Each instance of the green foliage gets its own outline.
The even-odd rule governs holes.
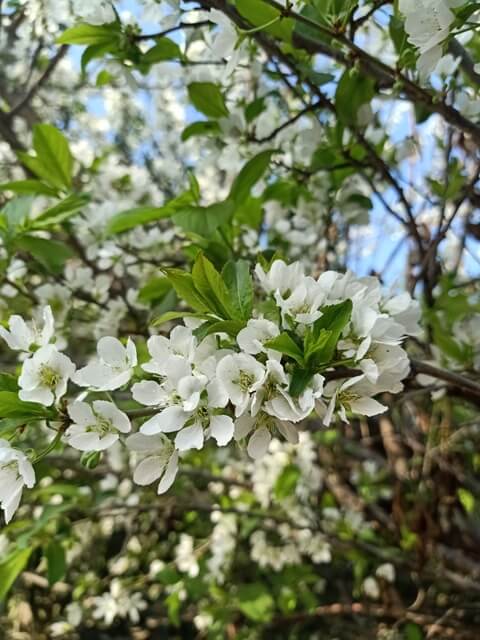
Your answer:
[[[52,539],[46,548],[45,553],[47,564],[47,575],[49,584],[51,585],[63,579],[65,576],[67,568],[66,562],[65,551],[61,543]]]
[[[222,277],[230,296],[231,306],[233,308],[236,317],[246,321],[251,318],[253,306],[253,287],[250,272],[250,266],[248,262],[244,260],[240,260],[236,262],[231,261],[226,264],[222,272]]]
[[[180,210],[172,216],[173,222],[187,232],[197,234],[206,238],[212,237],[216,230],[220,227],[228,223],[232,218],[235,210],[235,206],[231,200],[225,200],[225,201],[213,204],[207,207],[188,207]]]
[[[370,77],[366,76],[355,70],[346,70],[343,74],[337,86],[335,97],[335,103],[339,120],[346,124],[355,125],[359,123],[359,114],[362,107],[370,103],[375,94],[375,81]]]
[[[228,111],[224,97],[218,85],[210,82],[195,82],[188,85],[188,94],[191,102],[196,109],[208,117],[216,119],[228,116]]]
[[[169,60],[180,59],[182,58],[182,54],[178,45],[174,42],[166,37],[162,37],[157,40],[155,45],[142,56],[142,62],[148,64],[153,64]]]
[[[48,271],[52,273],[60,273],[63,269],[66,261],[75,255],[74,251],[64,243],[27,234],[18,237],[15,241],[15,246],[18,250],[26,252],[32,256],[38,263]]]
[[[272,619],[275,606],[274,600],[267,587],[261,583],[241,584],[238,590],[238,608],[247,618],[255,622],[262,623],[268,622]]]
[[[265,342],[265,347],[272,349],[288,356],[295,360],[299,365],[303,365],[304,361],[304,356],[302,348],[297,343],[293,337],[286,332],[282,332],[279,336]]]
[[[193,199],[192,193],[189,191],[172,200],[162,207],[157,207],[143,206],[127,210],[116,215],[110,220],[106,231],[107,235],[114,235],[126,232],[138,226],[147,224],[170,217],[175,213],[184,207],[192,203]]]
[[[28,548],[26,549],[18,549],[14,551],[1,562],[0,563],[0,603],[4,600],[6,596],[16,579],[26,566],[34,548]]]
[[[198,121],[192,123],[186,127],[182,133],[181,138],[184,142],[185,141],[192,137],[206,135],[216,135],[220,133],[220,127],[217,121]]]
[[[266,150],[261,152],[246,163],[234,181],[232,185],[229,197],[238,205],[242,204],[248,197],[253,186],[262,178],[270,163],[274,150]]]
[[[74,26],[64,31],[57,41],[60,44],[93,45],[108,45],[119,38],[121,31],[121,26],[119,22],[113,22],[109,24],[96,25],[81,23]]]
[[[59,190],[68,190],[72,187],[73,158],[67,141],[63,134],[54,127],[48,124],[38,124],[33,126],[33,145],[35,156],[20,151],[18,155],[23,165],[37,176],[47,183],[47,185]]]
[[[21,419],[27,421],[37,420],[41,418],[49,417],[52,413],[45,407],[37,403],[28,402],[24,402],[19,399],[16,391],[1,390],[0,393],[0,417]],[[8,383],[10,386],[11,382]]]

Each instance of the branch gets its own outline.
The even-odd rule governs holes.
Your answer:
[[[330,38],[347,48],[352,56],[345,56],[339,52],[332,56],[333,51],[324,45],[320,45],[319,52],[329,55],[347,67],[351,67],[356,60],[364,72],[377,80],[384,87],[392,87],[401,83],[403,92],[412,102],[424,105],[430,113],[436,113],[440,115],[449,123],[469,135],[480,146],[480,127],[465,117],[457,110],[449,105],[444,101],[438,101],[438,96],[434,95],[420,87],[400,72],[392,68],[369,54],[347,38],[343,33],[331,29],[305,16],[292,11],[289,7],[285,7],[275,0],[262,0],[267,4],[273,7],[283,16],[291,18],[310,27],[319,33]],[[310,50],[318,44],[309,40]]]
[[[65,56],[68,50],[68,45],[62,45],[54,56],[49,62],[44,72],[30,88],[22,100],[9,111],[7,115],[10,119],[20,113],[25,107],[29,105],[31,101],[38,91],[48,80],[52,74],[60,60]]]
[[[135,36],[135,41],[141,41],[153,39],[158,39],[183,29],[192,29],[200,27],[212,25],[212,22],[209,20],[205,20],[194,23],[185,23],[181,22],[175,26],[158,33],[152,34],[142,34]]]
[[[455,57],[460,57],[460,67],[470,80],[477,85],[480,85],[480,74],[477,73],[474,68],[475,64],[466,49],[454,38],[449,43],[448,51]]]
[[[461,374],[451,372],[445,369],[441,369],[427,363],[412,359],[411,364],[412,370],[414,374],[424,374],[437,379],[445,381],[455,387],[463,389],[471,392],[478,397],[480,397],[480,383],[470,379]]]

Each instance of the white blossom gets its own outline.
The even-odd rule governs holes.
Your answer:
[[[21,374],[18,381],[20,387],[19,396],[21,400],[39,403],[49,406],[60,399],[66,393],[68,381],[73,375],[75,371],[75,365],[67,356],[59,352],[54,345],[46,345],[37,350],[30,358],[24,361]]]
[[[117,338],[106,336],[99,340],[97,346],[98,360],[77,371],[73,381],[78,385],[84,387],[89,387],[98,391],[115,390],[125,385],[129,381],[133,374],[133,369],[137,364],[137,355],[135,345],[131,339],[129,338],[125,347]]]
[[[73,423],[67,430],[65,434],[66,439],[71,446],[82,451],[101,451],[113,445],[119,438],[121,433],[128,433],[131,429],[130,421],[127,415],[121,411],[111,402],[96,400],[91,405],[82,401],[77,401],[69,405],[68,413]]]
[[[0,507],[4,512],[5,521],[8,525],[20,503],[24,486],[31,488],[34,486],[36,478],[32,464],[24,453],[12,447],[7,440],[0,439]]]

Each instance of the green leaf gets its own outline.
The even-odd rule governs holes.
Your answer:
[[[237,320],[213,321],[209,320],[204,323],[194,331],[194,335],[198,338],[199,341],[203,340],[206,336],[217,333],[225,333],[235,338],[241,330],[245,327],[245,323]]]
[[[200,253],[193,266],[192,272],[192,276],[195,288],[208,305],[209,310],[221,318],[226,319],[236,319],[231,305],[229,293],[223,280],[220,274],[209,260],[204,255]]]
[[[30,179],[32,180],[27,180],[8,182],[0,184],[0,191],[10,191],[21,194],[41,195],[54,196],[57,194],[57,190],[46,185],[39,180]]]
[[[302,394],[310,382],[313,377],[314,372],[301,368],[295,368],[292,374],[289,390],[289,392],[293,397],[297,397]]]
[[[3,601],[16,579],[26,566],[34,547],[29,548],[16,550],[7,557],[4,561],[0,563],[0,601]]]
[[[188,191],[175,198],[162,207],[151,207],[147,206],[134,208],[120,213],[111,218],[106,230],[107,235],[114,235],[128,231],[138,226],[157,221],[171,216],[180,209],[193,203],[193,197],[190,191]]]
[[[210,310],[208,304],[197,290],[196,288],[191,274],[185,272],[179,269],[166,269],[165,273],[175,290],[178,296],[193,308],[193,309],[202,313]],[[173,317],[168,319],[174,319]]]
[[[208,317],[204,314],[196,313],[181,311],[169,311],[162,314],[157,318],[153,321],[152,326],[159,326],[168,322],[179,319],[182,319],[186,317],[203,318]]]
[[[356,70],[351,70],[347,69],[343,74],[339,81],[335,96],[335,102],[339,120],[347,124],[357,125],[359,112],[362,106],[370,103],[375,94],[375,81],[371,78],[362,74]]]
[[[37,418],[39,419],[49,417],[50,413],[44,406],[37,403],[27,402],[21,401],[15,391],[2,391],[0,393],[0,417],[13,418]]]
[[[64,549],[60,542],[52,540],[48,545],[45,551],[45,555],[47,560],[47,577],[50,586],[63,579],[66,573],[66,568],[67,570],[65,553]]]
[[[304,343],[305,357],[310,369],[317,369],[328,364],[333,359],[337,344],[344,329],[350,320],[352,311],[352,301],[348,299],[341,303],[325,307],[321,309],[322,315],[305,334]]]
[[[186,231],[208,238],[214,234],[217,228],[229,222],[233,216],[235,209],[234,203],[230,200],[225,201],[213,204],[207,207],[188,207],[175,213],[172,218],[174,223]]]
[[[259,583],[240,585],[238,589],[238,606],[240,610],[246,617],[255,622],[262,623],[269,622],[272,618],[275,606],[274,600],[265,586]]]
[[[17,249],[24,251],[32,255],[44,268],[53,273],[62,273],[65,262],[76,254],[67,246],[60,242],[30,235],[23,235],[15,240],[15,245]]]
[[[36,155],[34,156],[20,151],[18,155],[22,163],[36,175],[44,180],[50,185],[58,189],[70,189],[72,184],[73,158],[71,154],[67,140],[60,131],[51,125],[47,124],[38,124],[33,126],[33,145]]]
[[[409,622],[402,628],[402,635],[404,640],[424,640],[425,637],[421,627],[415,623]]]
[[[265,107],[265,96],[256,99],[247,105],[245,109],[245,116],[248,123],[250,123],[254,120],[264,111]]]
[[[270,22],[281,15],[279,11],[263,2],[258,0],[236,0],[235,5],[239,13],[250,22],[253,27],[260,27]],[[290,18],[283,17],[279,20],[261,30],[263,32],[290,44],[292,39],[292,34],[294,25],[294,21]]]
[[[56,225],[74,216],[89,203],[90,197],[86,194],[72,194],[58,204],[44,211],[32,221],[32,222],[29,226],[34,229],[45,229]]]
[[[178,45],[170,39],[164,37],[157,40],[155,45],[144,54],[141,59],[142,63],[153,64],[169,60],[182,58],[182,53]]]
[[[158,277],[152,279],[144,286],[140,289],[138,297],[140,301],[147,304],[153,302],[161,300],[172,290],[172,285],[166,276]]]
[[[457,491],[458,496],[461,503],[466,512],[470,514],[474,512],[475,506],[475,497],[471,492],[464,488],[459,488]]]
[[[5,373],[0,373],[0,391],[4,391],[17,392],[18,390],[18,385],[17,378],[11,374]]]
[[[33,201],[33,198],[29,196],[24,196],[15,198],[6,204],[2,212],[5,220],[10,231],[14,231],[23,226],[30,213]]]
[[[117,22],[113,22],[109,24],[96,25],[81,23],[66,30],[57,40],[57,44],[95,45],[111,44],[112,40],[117,39],[121,33],[121,25]]]
[[[222,93],[218,85],[208,82],[195,82],[188,85],[188,92],[190,100],[195,108],[200,112],[209,117],[216,119],[228,116],[228,110]]]
[[[304,359],[304,355],[301,349],[288,333],[284,332],[278,336],[265,342],[264,346],[270,349],[272,349],[288,356],[295,360],[298,364],[303,365]]]
[[[207,135],[218,135],[221,131],[219,124],[215,121],[198,121],[191,124],[184,129],[181,135],[182,141],[185,141],[192,137],[196,136]]]
[[[226,264],[222,272],[222,277],[230,295],[231,306],[235,312],[235,316],[240,319],[247,320],[251,318],[253,306],[253,285],[250,273],[250,267],[248,262],[244,260],[240,260],[236,262],[231,261]]]
[[[299,480],[301,476],[301,472],[297,466],[293,464],[288,464],[283,470],[279,476],[274,486],[274,493],[276,498],[280,500],[284,499],[290,496],[294,493]]]
[[[246,163],[233,183],[229,197],[234,201],[237,206],[244,202],[248,197],[253,186],[260,180],[270,164],[271,158],[275,150],[271,149],[261,152]]]

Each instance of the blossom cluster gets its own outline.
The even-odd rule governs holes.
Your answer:
[[[288,264],[277,259],[269,268],[256,265],[259,300],[251,317],[235,335],[225,333],[223,327],[203,338],[201,319],[185,317],[184,324],[175,326],[168,336],[152,335],[147,342],[150,359],[137,368],[137,348],[130,337],[124,345],[117,338],[106,336],[97,341],[97,357],[80,369],[52,341],[55,323],[49,306],[43,312],[44,323],[41,329],[17,316],[10,317],[9,330],[1,328],[0,334],[11,348],[23,354],[22,370],[18,380],[20,401],[56,407],[63,427],[58,431],[65,444],[83,452],[99,453],[126,436],[127,448],[135,453],[137,464],[133,478],[139,486],[159,481],[158,494],[169,489],[175,478],[181,453],[202,448],[211,438],[221,447],[233,440],[246,443],[248,455],[257,460],[267,453],[273,435],[279,434],[291,443],[298,443],[300,423],[315,413],[327,427],[337,415],[346,423],[350,415],[375,416],[388,408],[373,397],[382,392],[398,393],[409,370],[409,359],[401,344],[407,335],[418,335],[419,307],[407,294],[383,296],[378,278],[356,278],[352,273],[324,272],[317,278],[304,275],[301,263]],[[23,485],[33,486],[34,474],[27,456],[4,441],[0,469],[13,491],[2,497],[2,505],[10,519]],[[147,418],[136,433],[130,434],[136,409],[129,414],[119,409],[111,398],[111,392],[127,388],[134,374],[138,380],[131,386],[132,399],[147,409],[138,413]],[[69,381],[87,390],[63,402]],[[87,401],[92,392],[97,399]]]

